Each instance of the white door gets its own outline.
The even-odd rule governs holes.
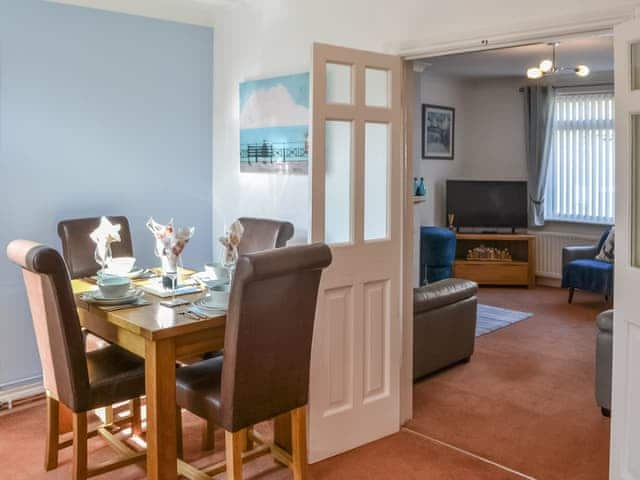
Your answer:
[[[310,462],[320,460],[398,431],[400,400],[401,307],[403,158],[401,89],[402,83],[402,60],[398,57],[320,44],[314,44],[313,56],[312,229],[312,241],[323,241],[331,245],[334,262],[322,276],[312,354],[310,395],[309,454]]]
[[[616,237],[614,342],[612,424],[612,439],[610,477],[617,480],[640,479],[640,247],[640,20],[633,20],[616,27],[614,32],[615,42],[616,149]]]

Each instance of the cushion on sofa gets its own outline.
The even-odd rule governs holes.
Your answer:
[[[459,301],[476,295],[478,287],[474,281],[453,278],[449,278],[418,288],[414,289],[414,313],[418,313],[431,310],[454,303]]]

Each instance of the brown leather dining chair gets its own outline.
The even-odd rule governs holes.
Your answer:
[[[306,451],[306,407],[308,400],[310,357],[317,298],[322,270],[330,264],[332,258],[330,248],[323,244],[288,247],[240,256],[231,292],[225,332],[224,355],[183,367],[177,371],[177,405],[225,429],[226,462],[210,466],[197,474],[216,474],[226,470],[228,479],[242,479],[242,461],[271,452],[282,462],[290,466],[296,480],[306,479],[307,464]],[[251,426],[289,412],[292,419],[292,451],[290,455],[252,430]],[[254,442],[258,445],[254,450],[242,453]]]
[[[258,218],[242,217],[238,219],[244,228],[244,232],[238,247],[238,253],[242,255],[250,253],[284,247],[293,236],[294,232],[294,226],[290,222]]]
[[[94,255],[95,244],[89,235],[100,225],[101,217],[89,217],[63,220],[58,223],[57,231],[61,241],[63,256],[72,279],[87,277],[95,275],[101,267],[96,263]],[[114,257],[133,257],[133,245],[129,222],[126,216],[108,216],[110,223],[121,225],[120,234],[121,241],[113,243],[112,250]],[[85,331],[85,342],[89,351],[109,345],[105,340]],[[114,412],[112,406],[107,406],[104,412],[105,424],[111,424],[114,419]],[[130,408],[136,408],[132,404]]]
[[[237,250],[241,255],[284,247],[293,236],[294,232],[294,226],[289,222],[262,218],[242,217],[238,219],[244,228],[244,232]],[[202,450],[211,450],[215,449],[214,432],[215,426],[212,422],[208,422],[203,431],[202,440]],[[204,356],[204,358],[210,358],[214,353],[212,352]]]
[[[89,433],[87,425],[87,411],[139,397],[145,393],[144,364],[142,359],[114,345],[90,352],[86,352],[68,271],[63,259],[57,251],[49,247],[26,240],[15,240],[7,246],[7,257],[22,268],[43,372],[44,386],[47,392],[47,423],[45,469],[50,470],[58,466],[58,450],[73,444],[73,479],[77,480],[104,473],[143,460],[146,453],[135,450],[114,436],[107,427]],[[102,435],[121,454],[116,460],[98,464],[93,468],[89,468],[87,458],[87,439],[97,434]],[[73,424],[73,442],[59,442],[59,402],[72,410]],[[117,422],[118,426],[131,422],[133,431],[139,430],[140,418],[136,414]]]
[[[96,229],[100,222],[100,217],[83,218],[63,220],[58,223],[58,233],[62,245],[63,255],[72,279],[88,277],[96,274],[100,267],[94,259],[95,244],[90,237],[90,233]],[[115,242],[112,246],[113,257],[133,257],[133,246],[128,219],[124,216],[109,216],[108,218],[111,223],[120,225],[120,242]]]

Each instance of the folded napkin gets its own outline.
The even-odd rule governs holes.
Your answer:
[[[223,265],[227,266],[235,264],[238,258],[238,247],[244,232],[244,228],[240,221],[235,220],[223,236],[219,237],[219,242],[224,246],[223,255],[223,259],[222,261]]]
[[[178,258],[193,235],[195,231],[195,227],[186,228],[178,227],[174,227],[172,218],[166,226],[158,223],[152,218],[148,218],[147,227],[152,233],[156,239],[155,252],[158,257],[162,259],[163,263],[163,268],[166,271],[176,272],[177,268]]]
[[[121,240],[119,232],[121,228],[120,224],[113,225],[105,216],[101,217],[99,225],[97,229],[90,233],[90,237],[96,244],[95,258],[96,262],[104,268],[110,259],[111,255],[111,244],[115,242],[120,242]]]
[[[201,319],[209,319],[218,317],[226,315],[226,310],[204,310],[192,305],[187,311],[189,313]]]

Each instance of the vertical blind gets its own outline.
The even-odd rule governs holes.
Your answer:
[[[545,200],[545,218],[549,220],[596,223],[614,223],[614,166],[615,162],[614,127],[614,94],[610,93],[561,93],[556,96],[552,133],[553,137],[550,152]]]

